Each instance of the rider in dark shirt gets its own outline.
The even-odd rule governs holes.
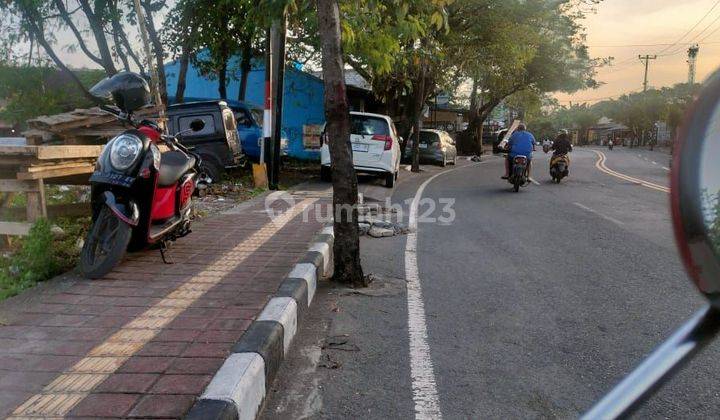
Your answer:
[[[563,131],[558,135],[554,141],[552,148],[554,151],[553,155],[563,155],[569,153],[572,149],[572,145],[569,139],[567,132]]]

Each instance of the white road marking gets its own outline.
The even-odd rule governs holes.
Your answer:
[[[437,177],[455,170],[486,163],[493,160],[489,160],[474,164],[468,165],[437,173],[423,182],[418,189],[411,203],[405,252],[405,273],[407,284],[408,325],[409,337],[409,346],[411,369],[411,376],[416,419],[442,419],[433,366],[428,341],[426,318],[417,261],[417,242],[418,208],[424,190],[429,183]]]
[[[667,171],[670,171],[670,168],[662,166],[661,168]]]
[[[533,179],[534,178],[529,178],[530,181],[534,184],[538,186],[540,186],[540,183]]]
[[[651,161],[652,164],[657,165],[657,162],[653,161]]]
[[[580,203],[576,202],[572,203],[580,208],[585,210],[598,216],[606,220],[621,226],[625,224],[623,222],[609,216],[607,216],[595,210]]]

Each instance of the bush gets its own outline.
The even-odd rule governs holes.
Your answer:
[[[45,219],[40,219],[31,228],[28,236],[22,238],[14,252],[3,255],[0,259],[0,300],[13,296],[41,281],[49,279],[56,275],[68,270],[75,266],[78,254],[75,244],[78,238],[83,236],[86,228],[85,219],[62,219],[57,221],[65,233],[59,239],[54,236],[51,229],[51,223]]]

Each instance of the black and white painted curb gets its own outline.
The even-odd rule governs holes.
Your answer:
[[[298,323],[312,302],[316,289],[318,280],[328,275],[332,266],[333,230],[331,226],[323,229],[314,239],[304,258],[299,261],[285,278],[274,297],[269,301],[257,318],[234,346],[231,354],[217,372],[208,386],[186,416],[187,420],[226,419],[250,420],[255,419],[260,410],[269,387],[272,383],[298,329]]]

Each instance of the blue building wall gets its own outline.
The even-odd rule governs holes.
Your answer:
[[[283,137],[288,139],[288,154],[293,157],[308,160],[319,160],[319,150],[313,149],[305,149],[303,143],[303,125],[316,125],[324,123],[324,106],[323,101],[324,89],[322,80],[309,74],[288,66],[285,73],[284,88],[282,129]],[[201,75],[191,63],[186,76],[186,84],[185,97],[208,99],[219,99],[218,86],[218,80]],[[245,103],[254,108],[262,109],[264,102],[264,82],[265,74],[264,65],[256,65],[249,74]],[[173,96],[176,91],[179,63],[175,61],[165,65],[168,95]],[[229,78],[227,89],[228,99],[237,99],[239,88],[239,78]],[[234,58],[228,68],[238,68],[237,63]]]

